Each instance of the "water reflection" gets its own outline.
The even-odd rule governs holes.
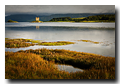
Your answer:
[[[39,26],[36,26],[36,29],[39,29]]]
[[[64,22],[51,22],[37,23],[23,22],[18,22],[20,23],[15,24],[17,23],[5,23],[6,28],[7,27],[12,27],[10,26],[14,27],[12,26],[16,27],[21,26],[27,27],[25,26],[37,26],[35,25],[40,26],[59,26],[66,27],[64,26],[71,27],[101,27],[99,28],[103,27],[102,28],[104,27],[115,28],[115,23],[78,23]]]

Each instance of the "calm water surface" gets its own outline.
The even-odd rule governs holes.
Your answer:
[[[64,71],[68,71],[69,73],[72,72],[80,71],[83,72],[83,70],[79,68],[76,68],[70,65],[57,64],[56,66],[60,69],[58,70]]]
[[[5,51],[11,51],[15,52],[20,50],[35,49],[41,48],[56,49],[65,49],[75,51],[85,52],[98,54],[106,56],[115,57],[115,23],[72,23],[66,22],[60,23],[58,22],[54,23],[56,22],[37,23],[22,22],[18,23],[6,23],[5,26],[5,37],[8,38],[19,38],[32,39],[36,40],[51,41],[71,41],[76,42],[75,44],[60,46],[39,46],[37,45],[24,48],[5,48]],[[94,41],[101,42],[100,44],[96,44],[88,42],[82,42],[77,40],[90,40]]]

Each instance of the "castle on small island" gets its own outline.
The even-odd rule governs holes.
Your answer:
[[[39,17],[36,17],[36,21],[39,21]]]
[[[34,23],[35,22],[41,23],[43,22],[39,20],[39,17],[37,17],[36,16],[35,21],[31,21]]]

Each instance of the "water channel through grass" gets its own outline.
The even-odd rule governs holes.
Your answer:
[[[43,49],[38,49],[32,50],[34,49],[25,50],[21,50],[17,52],[5,52],[5,78],[8,79],[115,79],[115,57],[106,57],[104,56],[91,53],[79,52],[61,49],[51,49],[41,48]],[[31,45],[36,45],[33,43],[37,43],[38,41],[34,41],[30,39],[12,39],[6,38],[5,41],[5,46],[11,48],[25,47]],[[64,42],[65,43],[67,44],[69,42]],[[41,44],[42,42],[39,41]],[[30,41],[32,43],[29,43]],[[58,67],[55,66],[57,65]],[[63,40],[62,42],[63,44]],[[26,43],[27,41],[28,43]],[[44,41],[43,43],[45,43]],[[75,67],[77,68],[74,68]]]

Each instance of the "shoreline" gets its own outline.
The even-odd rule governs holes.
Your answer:
[[[71,46],[78,44],[77,42],[80,42],[85,43],[83,42],[88,43],[90,43],[99,45],[100,44],[104,42],[100,42],[89,40],[82,40],[68,41],[48,41],[36,40],[30,39],[16,38],[17,39],[13,38],[14,39],[10,38],[5,38],[5,51],[19,52],[17,51],[22,50],[36,49],[40,49],[44,48],[49,49],[61,49],[74,51],[79,52],[90,53],[94,54],[92,53],[99,55],[101,55],[99,54],[101,53],[89,52],[84,50],[84,47],[83,49],[82,47],[83,51],[79,51],[73,48],[74,49],[69,48]],[[116,57],[113,55],[114,56],[110,55],[110,56],[107,54],[101,54],[103,53],[100,54],[104,56],[107,57]],[[68,48],[65,48],[66,47],[68,46]]]
[[[114,22],[101,22],[89,21],[78,22],[72,21],[42,21],[45,22],[65,22],[78,23],[116,23]]]
[[[76,23],[72,22],[42,22],[44,23],[35,23],[36,24],[37,24],[37,26],[55,26],[60,27],[58,26],[69,27],[82,27],[95,28],[115,28],[115,23],[111,22],[111,23],[106,22],[108,23],[82,23],[74,22]],[[35,26],[34,23],[33,23],[27,22],[20,22],[18,23],[23,23],[23,25],[21,24],[13,24],[11,25],[8,23],[5,24],[5,27],[19,27],[23,26],[21,27],[31,26]],[[24,25],[24,23],[25,23],[25,24]],[[10,25],[7,25],[8,24]]]
[[[75,44],[75,42],[65,41],[59,41],[51,42],[47,42],[39,40],[27,39],[21,39],[23,38],[15,39],[5,38],[5,48],[16,48],[27,47],[37,45],[42,46],[40,45],[47,46],[60,46],[72,44]]]
[[[20,23],[18,22],[4,22],[7,23]]]

